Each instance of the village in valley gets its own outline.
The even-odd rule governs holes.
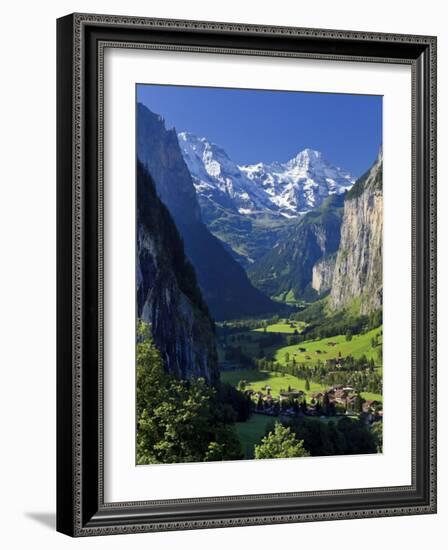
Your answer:
[[[364,399],[356,389],[350,386],[345,386],[340,384],[322,391],[308,393],[309,401],[307,400],[305,391],[295,389],[290,386],[285,390],[280,390],[279,396],[273,396],[271,387],[267,384],[260,390],[245,389],[244,394],[252,399],[254,413],[263,414],[270,416],[287,417],[311,416],[323,418],[341,416],[350,416],[361,415],[365,423],[371,423],[382,420],[382,403],[376,400]],[[245,380],[239,383],[239,389],[246,386]]]
[[[382,387],[382,326],[376,326],[372,329],[367,324],[348,330],[343,334],[320,338],[313,334],[306,323],[293,318],[280,318],[275,315],[272,319],[244,320],[220,324],[217,328],[218,334],[221,380],[233,386],[244,395],[250,404],[251,414],[248,419],[236,425],[244,449],[249,448],[246,456],[251,457],[251,449],[276,422],[288,425],[292,423],[298,425],[313,421],[319,424],[340,423],[343,418],[370,428],[382,425],[383,416]]]

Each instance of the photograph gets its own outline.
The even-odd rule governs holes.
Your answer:
[[[383,96],[374,95],[170,85],[146,82],[135,84],[136,182],[124,183],[136,186],[135,259],[136,316],[135,353],[136,385],[136,465],[298,458],[383,453]]]

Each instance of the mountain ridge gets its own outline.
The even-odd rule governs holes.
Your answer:
[[[330,195],[344,193],[354,185],[355,179],[349,172],[330,163],[321,152],[307,147],[292,158],[285,162],[262,163],[239,165],[232,160],[223,148],[202,137],[186,132],[179,132],[178,137],[183,156],[192,176],[200,203],[206,199],[214,201],[221,206],[242,214],[249,214],[261,211],[273,213],[286,217],[296,217],[322,205],[324,200]]]
[[[336,253],[340,243],[340,231],[344,199],[344,195],[330,195],[322,206],[306,214],[283,232],[281,241],[252,266],[248,270],[249,276],[254,285],[268,295],[282,300],[287,296],[291,302],[303,300],[312,301],[318,297],[317,290],[312,288],[313,270],[315,264],[324,258]]]

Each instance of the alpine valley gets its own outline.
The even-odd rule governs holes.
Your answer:
[[[349,192],[353,187],[358,188],[371,172],[363,176],[360,185],[355,186],[356,179],[346,170],[332,165],[321,152],[306,148],[285,163],[275,162],[271,164],[237,165],[221,147],[187,132],[180,132],[178,138],[185,162],[191,174],[203,220],[209,229],[227,248],[233,256],[246,270],[253,285],[274,300],[291,304],[314,300],[331,290],[333,273],[341,239],[341,229],[344,236],[342,245],[347,257],[351,257],[346,250],[350,239],[356,244],[360,235],[375,258],[371,263],[381,266],[381,236],[382,204],[377,200],[370,206],[371,198],[366,196],[364,208],[360,210],[357,203],[352,210],[371,213],[372,218],[358,220],[353,213],[349,222],[348,202],[344,208],[345,200],[353,196]],[[363,288],[362,274],[370,258],[365,248],[356,262],[356,268],[343,275],[346,287]],[[377,188],[381,189],[381,180],[374,176],[382,162],[380,156],[372,169]],[[340,286],[343,252],[340,253],[335,284]],[[370,278],[372,286],[381,281],[381,274],[377,273]],[[337,289],[333,291],[332,303],[336,304]],[[348,226],[352,228],[350,236],[346,235]],[[375,307],[380,307],[378,300],[374,300]],[[369,306],[363,305],[362,310],[366,312]],[[373,229],[373,218],[378,221]],[[346,220],[343,228],[344,215]]]
[[[305,147],[292,158],[269,163],[237,164],[223,148],[204,137],[167,127],[164,118],[141,103],[137,103],[137,313],[140,325],[137,341],[137,459],[139,463],[287,457],[382,452],[382,307],[383,157],[381,149],[360,178],[331,162],[322,151]]]

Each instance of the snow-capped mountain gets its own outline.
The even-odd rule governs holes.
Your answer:
[[[235,210],[242,214],[258,211],[269,210],[278,210],[264,188],[255,182],[235,163],[231,160],[223,149],[205,139],[186,132],[178,133],[179,143],[184,159],[193,178],[194,185],[199,198],[208,199],[225,208]]]
[[[330,195],[343,193],[351,188],[355,182],[355,178],[346,170],[333,165],[324,158],[321,152],[307,148],[300,152],[293,158],[285,163],[275,162],[269,165],[261,163],[254,165],[240,166],[241,171],[252,181],[263,188],[283,215],[289,216],[304,213],[322,205],[323,201]]]
[[[240,166],[233,162],[223,149],[204,138],[200,138],[190,133],[183,132],[178,135],[182,154],[192,176],[199,201],[211,201],[218,206],[245,214],[260,212],[278,213],[288,218],[298,216],[322,205],[323,201],[331,194],[340,194],[351,188],[356,180],[348,171],[333,165],[326,160],[319,151],[308,149],[302,151],[286,163],[275,162],[271,164],[262,163]]]

